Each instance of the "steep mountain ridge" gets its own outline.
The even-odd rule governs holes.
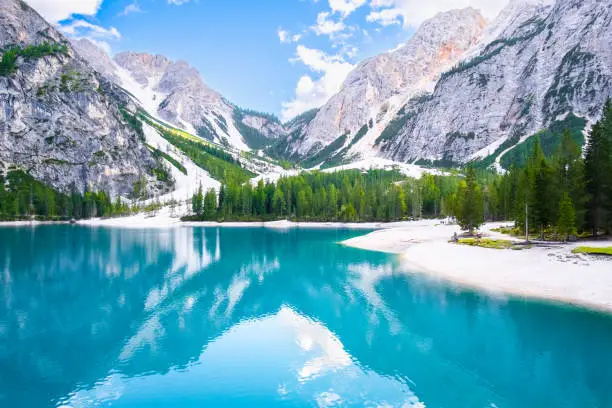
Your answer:
[[[481,158],[512,145],[572,113],[591,121],[598,119],[605,99],[612,94],[612,3],[596,0],[558,0],[553,6],[511,3],[501,16],[503,23],[496,30],[497,37],[482,45],[468,59],[442,75],[433,92],[425,97],[410,101],[400,112],[378,142],[383,156],[394,160],[411,161],[422,159],[463,162],[476,158]]]
[[[368,155],[373,153],[371,148],[374,141],[401,107],[411,98],[420,93],[431,88],[437,76],[444,70],[449,68],[457,62],[462,54],[477,43],[486,25],[485,21],[479,12],[472,8],[468,8],[440,13],[423,24],[405,45],[393,51],[376,56],[360,63],[347,77],[340,92],[332,97],[321,109],[300,135],[295,135],[293,140],[289,143],[291,154],[301,157],[317,154],[338,137],[342,137],[346,140],[339,147],[349,146],[353,141],[352,151]],[[353,142],[357,134],[361,140]]]
[[[168,188],[167,181],[158,182],[153,173],[161,164],[153,157],[140,139],[137,131],[124,121],[120,109],[121,105],[129,103],[124,92],[97,72],[86,62],[77,55],[68,40],[24,2],[16,0],[0,0],[0,51],[2,58],[0,73],[0,167],[21,168],[37,179],[63,192],[94,190],[103,190],[114,195],[131,195],[136,182],[146,181],[150,193],[163,192]]]
[[[240,108],[230,102],[219,93],[206,85],[197,70],[184,61],[172,61],[165,56],[133,52],[118,53],[111,61],[107,54],[88,39],[75,40],[75,46],[80,54],[87,59],[108,78],[114,81],[124,88],[151,114],[171,124],[214,143],[244,151],[266,147],[279,138],[285,136],[286,132],[277,119],[269,115]]]

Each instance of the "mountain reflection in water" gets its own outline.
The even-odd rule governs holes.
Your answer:
[[[73,226],[46,226],[34,228],[0,228],[0,406],[60,406],[83,407],[100,404],[124,407],[211,406],[326,406],[345,405],[431,407],[537,407],[612,406],[610,383],[612,319],[599,314],[552,305],[488,297],[408,273],[396,257],[348,248],[335,244],[358,233],[339,230],[292,230],[193,228],[162,230],[92,229]]]

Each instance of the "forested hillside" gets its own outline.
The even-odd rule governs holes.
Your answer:
[[[395,171],[349,171],[333,173],[314,172],[282,178],[276,183],[265,184],[261,180],[255,188],[249,184],[226,184],[217,197],[214,191],[205,192],[201,190],[192,199],[194,216],[188,219],[219,220],[270,220],[288,218],[305,221],[392,221],[412,218],[454,216],[469,229],[476,227],[485,220],[516,220],[517,227],[524,228],[527,221],[532,230],[544,237],[546,232],[564,236],[587,231],[595,234],[612,231],[612,104],[609,100],[604,107],[603,119],[594,126],[589,136],[583,159],[580,145],[567,127],[553,153],[547,156],[542,148],[540,136],[534,136],[530,151],[525,161],[513,165],[509,171],[502,175],[490,170],[476,170],[471,164],[460,173],[440,175],[424,175],[421,179],[408,178]]]

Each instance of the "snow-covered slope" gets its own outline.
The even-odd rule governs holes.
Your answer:
[[[433,89],[433,84],[442,71],[453,66],[463,54],[478,42],[486,25],[485,21],[479,12],[472,8],[443,12],[425,22],[405,45],[395,50],[364,61],[356,67],[343,84],[342,90],[330,99],[317,113],[315,117],[304,130],[303,134],[292,142],[289,149],[295,155],[301,157],[314,154],[322,150],[336,138],[345,136],[345,142],[340,148],[352,145],[347,154],[357,153],[364,157],[374,153],[372,147],[376,139],[401,107],[411,98],[423,91]],[[352,142],[357,134],[360,140]]]
[[[242,136],[234,125],[233,120],[234,106],[225,100],[221,95],[204,84],[197,70],[191,67],[184,61],[173,62],[160,55],[151,55],[143,53],[126,52],[115,55],[114,61],[122,68],[127,71],[138,84],[139,89],[135,89],[126,83],[127,91],[141,93],[146,92],[153,95],[153,100],[144,101],[149,107],[149,112],[158,116],[172,124],[211,141],[229,145],[242,150],[249,149]]]
[[[201,185],[204,192],[211,188],[219,191],[220,183],[212,178],[208,173],[193,163],[190,159],[164,139],[157,130],[146,123],[143,123],[143,130],[148,144],[153,147],[158,149],[176,160],[184,166],[187,175],[180,171],[168,161],[167,166],[171,169],[172,175],[175,181],[175,190],[157,198],[160,202],[164,203],[171,200],[180,201],[190,200],[193,195]]]
[[[273,116],[239,108],[227,100],[220,94],[206,85],[197,70],[184,61],[172,61],[161,55],[131,52],[119,53],[112,59],[92,42],[86,39],[73,40],[74,46],[83,57],[90,61],[97,70],[132,94],[151,115],[212,142],[243,151],[269,146],[278,138],[286,135],[284,127]]]
[[[569,112],[592,121],[599,118],[605,100],[612,92],[612,2],[597,0],[557,0],[554,5],[537,4],[514,1],[502,13],[488,35],[486,44],[480,44],[474,52],[458,66],[443,75],[430,95],[412,101],[399,113],[378,142],[384,157],[402,161],[410,161],[422,158],[436,160],[463,161],[495,151],[505,141],[513,143],[548,126],[553,122],[563,119]]]
[[[95,60],[97,70],[126,90],[130,98],[139,109],[143,109],[162,126],[182,129],[195,137],[199,136],[205,142],[215,145],[240,161],[243,167],[256,174],[280,172],[281,168],[272,161],[258,155],[245,153],[252,148],[264,148],[285,134],[285,129],[274,116],[241,109],[232,104],[202,82],[198,72],[183,62],[173,62],[163,56],[138,53],[122,53],[111,59],[93,43],[86,39],[72,41],[80,56]],[[147,144],[162,151],[180,162],[188,170],[185,175],[170,163],[166,163],[175,180],[175,190],[154,199],[162,202],[183,201],[194,193],[201,185],[204,190],[212,188],[218,190],[220,183],[162,137],[156,129],[143,121],[143,129]]]

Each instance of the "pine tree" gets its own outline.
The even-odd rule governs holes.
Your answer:
[[[393,220],[397,220],[401,219],[406,212],[407,208],[405,200],[405,195],[403,190],[400,186],[392,185],[391,197],[391,201],[389,218]]]
[[[258,215],[264,215],[266,212],[266,195],[265,188],[263,180],[260,179],[254,192],[253,199],[254,213]]]
[[[281,189],[277,188],[274,192],[273,196],[272,201],[273,212],[275,216],[283,217],[286,213],[286,205],[285,196]]]
[[[484,201],[481,189],[477,182],[476,172],[472,166],[468,166],[465,181],[461,183],[458,195],[457,213],[456,217],[461,228],[468,231],[472,236],[475,229],[479,228],[484,221]]]
[[[607,200],[606,212],[607,216],[605,223],[608,233],[612,233],[612,101],[609,97],[605,103],[602,120],[603,134],[608,150],[608,157],[606,166],[607,170],[607,176],[605,179],[605,185],[604,187],[606,192]]]
[[[365,214],[366,209],[365,208],[366,205],[365,200],[365,192],[363,186],[359,183],[355,185],[352,191],[352,195],[351,202],[356,211],[358,218],[363,218]]]
[[[584,162],[582,159],[580,146],[572,139],[570,131],[566,130],[562,138],[561,144],[558,150],[555,154],[554,165],[559,184],[559,191],[562,193],[568,193],[575,209],[576,217],[576,225],[582,229],[585,219],[587,197],[584,178]]]
[[[338,210],[338,195],[336,186],[332,183],[329,188],[328,194],[327,215],[332,220],[336,219]]]
[[[203,207],[203,194],[202,185],[200,184],[197,191],[192,198],[192,212],[197,215],[200,216],[202,215]]]
[[[349,203],[346,205],[342,206],[341,215],[342,213],[342,220],[346,222],[352,222],[357,221],[357,214],[356,210],[352,204],[353,203]]]
[[[555,197],[554,178],[552,169],[543,157],[534,175],[534,179],[533,190],[531,196],[532,200],[530,205],[531,211],[534,217],[535,225],[539,227],[540,231],[540,235],[543,240],[544,237],[544,230],[552,224],[556,218],[556,212],[558,208],[553,204],[559,202]]]
[[[430,174],[424,174],[421,180],[422,184],[423,200],[423,207],[426,213],[430,214],[435,217],[439,216],[440,208],[440,204],[441,194],[439,186],[436,184],[436,180],[434,176]]]
[[[243,216],[248,217],[252,214],[253,197],[252,188],[250,183],[247,183],[242,187],[240,196],[241,208],[241,212]]]
[[[574,207],[571,199],[568,193],[565,192],[559,204],[559,217],[557,223],[557,232],[562,236],[564,240],[568,240],[570,235],[576,234],[575,213]]]
[[[212,220],[215,219],[217,212],[217,197],[216,193],[214,189],[209,189],[204,198],[203,217],[208,220]]]
[[[298,219],[302,219],[306,214],[307,210],[308,202],[307,203],[306,193],[304,190],[300,190],[297,195],[296,206],[296,215]]]
[[[595,237],[600,229],[605,227],[608,222],[609,201],[612,197],[609,197],[610,187],[609,183],[611,167],[610,164],[611,158],[610,144],[601,121],[593,126],[588,141],[585,151],[585,173],[586,189],[588,194],[589,200],[587,204],[587,224],[592,230]]]

